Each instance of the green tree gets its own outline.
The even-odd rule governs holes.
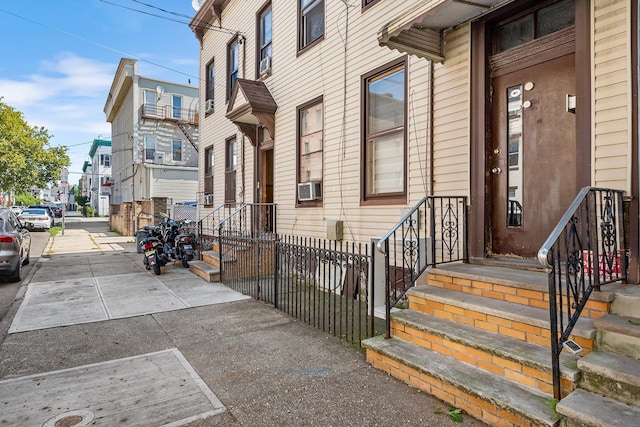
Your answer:
[[[70,160],[67,154],[67,147],[63,146],[52,147],[48,144],[51,136],[44,127],[31,127],[24,119],[22,113],[3,102],[4,98],[0,97],[0,172],[0,189],[5,191],[24,192],[32,187],[45,188],[54,183],[60,178],[60,168],[69,166]]]
[[[23,192],[15,195],[14,205],[15,204],[16,204],[20,206],[26,206],[38,203],[38,199],[36,197],[31,194],[27,192]]]

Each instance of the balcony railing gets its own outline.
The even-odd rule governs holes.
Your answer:
[[[199,112],[197,109],[189,108],[179,108],[168,105],[161,105],[145,103],[141,108],[141,117],[144,119],[149,119],[181,122],[194,125],[198,124],[199,118]]]

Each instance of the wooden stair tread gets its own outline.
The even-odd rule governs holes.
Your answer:
[[[377,336],[363,341],[363,346],[397,361],[402,364],[433,377],[478,399],[490,402],[497,407],[522,417],[539,426],[555,426],[561,417],[553,411],[550,401],[550,396],[521,385],[504,377],[493,374],[414,344],[394,337],[386,339],[382,336]]]

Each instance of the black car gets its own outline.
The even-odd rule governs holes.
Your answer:
[[[46,205],[42,204],[44,205],[30,205],[29,208],[33,208],[44,209],[46,210],[51,219],[51,227],[55,226],[54,225],[55,219],[54,219],[56,216],[51,206],[50,205]]]

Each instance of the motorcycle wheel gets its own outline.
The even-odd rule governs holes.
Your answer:
[[[182,264],[184,268],[189,268],[188,262],[188,258],[185,256],[183,256],[182,259]]]
[[[161,269],[159,264],[157,262],[153,267],[153,271],[155,275],[160,275],[161,273]]]

